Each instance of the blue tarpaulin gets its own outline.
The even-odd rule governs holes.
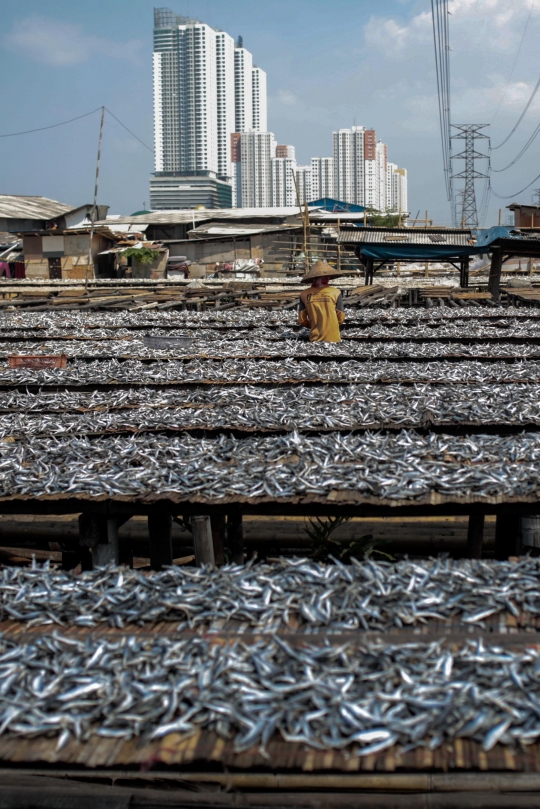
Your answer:
[[[408,260],[415,261],[438,260],[443,261],[453,258],[464,258],[486,252],[486,246],[480,247],[476,245],[399,244],[385,245],[387,244],[360,243],[356,248],[362,257],[371,258],[380,261],[389,261]]]

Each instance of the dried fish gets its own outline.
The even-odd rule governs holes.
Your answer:
[[[249,564],[245,566],[227,565],[218,569],[179,566],[147,574],[137,570],[110,567],[77,575],[34,563],[30,568],[0,568],[0,620],[29,621],[32,625],[93,626],[106,622],[113,627],[164,621],[178,622],[178,631],[199,629],[220,635],[224,630],[235,631],[239,624],[255,632],[289,632],[292,625],[300,627],[299,631],[321,627],[334,632],[365,630],[383,632],[428,624],[486,627],[486,622],[504,627],[508,617],[528,625],[540,615],[540,559],[526,556],[517,561],[457,560],[442,558],[379,563],[370,558],[350,564],[322,564],[303,558],[282,558],[271,563]]]
[[[55,494],[112,497],[123,494],[131,497],[170,496],[188,500],[194,497],[218,504],[239,498],[268,498],[277,502],[308,495],[327,503],[337,490],[357,501],[374,496],[385,501],[413,501],[426,498],[434,493],[455,499],[475,497],[480,500],[497,497],[536,498],[538,490],[538,464],[540,460],[540,434],[451,436],[402,430],[394,434],[370,432],[348,434],[337,432],[315,436],[294,432],[278,436],[237,438],[224,434],[209,438],[197,438],[185,433],[172,436],[154,433],[100,437],[78,436],[31,438],[0,443],[0,496],[29,495],[36,497]]]
[[[240,751],[259,746],[263,751],[275,732],[288,742],[298,742],[321,750],[346,748],[354,755],[367,755],[398,744],[434,748],[460,737],[473,738],[488,752],[495,744],[529,744],[540,737],[538,721],[540,651],[530,648],[520,654],[470,641],[451,653],[439,643],[367,644],[358,649],[348,644],[318,646],[306,643],[294,647],[280,638],[222,644],[199,638],[180,640],[156,637],[144,640],[130,635],[117,640],[67,638],[57,634],[25,644],[0,638],[0,731],[22,736],[57,735],[59,749],[73,739],[84,742],[93,737],[158,739],[174,732],[214,731]]]

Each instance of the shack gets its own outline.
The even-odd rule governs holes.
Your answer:
[[[100,266],[108,266],[108,262],[99,257],[116,245],[117,239],[108,228],[95,228],[90,248],[90,227],[81,228],[56,228],[21,232],[26,278],[38,280],[75,279],[98,276]]]
[[[338,242],[354,251],[365,270],[365,284],[372,284],[375,272],[391,262],[445,262],[455,267],[460,272],[460,287],[467,287],[469,270],[470,256],[486,252],[486,248],[477,248],[476,237],[472,230],[443,228],[384,228],[380,227],[366,228],[357,227],[339,230]]]

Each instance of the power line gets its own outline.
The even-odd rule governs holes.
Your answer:
[[[23,135],[59,127],[68,124],[72,122],[89,116],[96,113],[96,112],[101,111],[101,106],[92,111],[65,121],[55,124],[47,126],[19,132],[11,133],[4,134],[0,135],[0,138],[12,137],[14,136]]]
[[[532,180],[529,184],[519,191],[513,194],[509,195],[500,195],[491,188],[490,189],[491,193],[495,196],[500,199],[509,199],[517,196],[525,191],[538,180],[540,179],[540,174]]]
[[[492,167],[491,170],[496,173],[499,173],[505,171],[516,163],[525,153],[532,144],[540,131],[540,124],[538,124],[536,128],[525,145],[523,146],[521,150],[518,154],[508,165],[501,169],[496,169]]]
[[[512,135],[516,130],[523,119],[536,95],[537,92],[540,87],[540,79],[539,79],[533,90],[529,99],[524,109],[515,125],[509,134],[501,143],[494,147],[491,147],[492,151],[500,148],[509,140]]]
[[[506,96],[521,50],[536,1],[537,0],[532,0],[531,6],[520,43],[514,61],[507,83],[491,122],[495,119]],[[509,139],[517,127],[531,102],[534,96],[533,94],[523,114],[509,136],[498,146],[493,148],[498,149]],[[534,95],[538,88],[538,84],[534,91]]]
[[[136,135],[124,124],[106,107],[106,111],[127,131],[139,142],[146,148],[153,153],[153,149],[145,143]]]
[[[450,80],[448,6],[448,0],[431,0],[436,75],[442,152],[446,187],[448,199],[452,200],[452,190],[450,156],[451,151],[450,130]]]

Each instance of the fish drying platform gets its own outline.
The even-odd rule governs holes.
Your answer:
[[[341,345],[311,345],[296,325],[293,288],[281,300],[235,290],[236,300],[215,299],[164,301],[145,290],[144,303],[128,300],[57,303],[54,290],[36,301],[5,297],[0,328],[0,510],[3,515],[79,515],[79,537],[67,537],[56,554],[64,569],[3,568],[0,633],[0,758],[5,806],[38,805],[44,788],[77,808],[90,798],[101,805],[324,805],[326,791],[336,806],[540,806],[540,752],[537,699],[540,571],[535,558],[522,558],[523,519],[539,513],[540,409],[540,318],[534,305],[494,305],[486,293],[449,289],[443,294],[374,286],[350,290]],[[243,565],[247,519],[284,516],[358,518],[468,516],[467,561],[436,560],[323,566],[310,561],[281,560]],[[214,571],[173,563],[172,521],[210,516],[214,562],[236,561]],[[119,561],[132,563],[134,550],[122,542],[121,525],[135,516],[148,518],[150,573],[113,567]],[[25,363],[10,368],[10,357],[67,357],[64,368]],[[484,526],[494,519],[494,542],[485,560]]]

